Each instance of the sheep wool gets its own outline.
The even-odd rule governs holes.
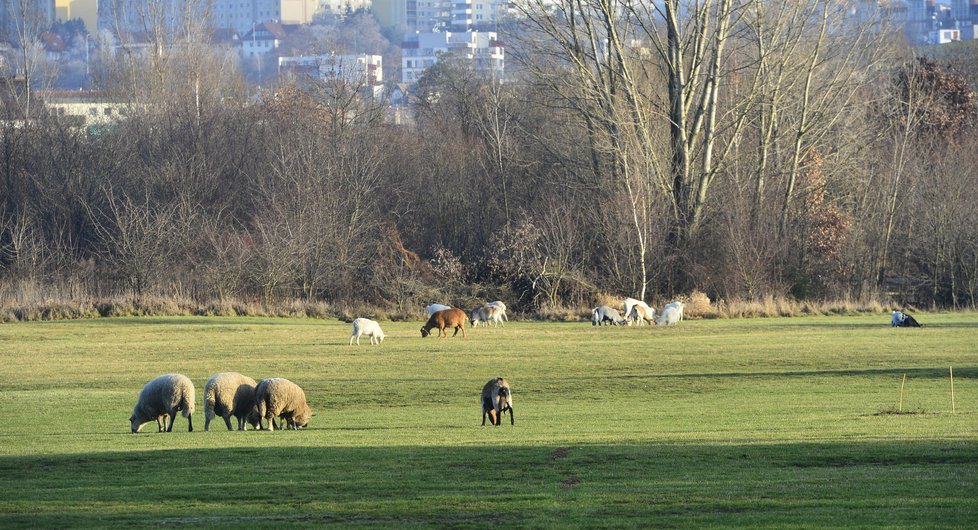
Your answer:
[[[188,420],[188,431],[193,432],[192,415],[195,409],[195,389],[191,380],[186,376],[179,374],[164,374],[150,381],[142,388],[130,419],[132,433],[137,433],[143,424],[155,419],[158,425],[159,432],[163,432],[163,425],[166,416],[170,416],[170,422],[165,431],[171,433],[177,412],[180,411]]]
[[[206,383],[204,400],[205,410],[205,431],[209,431],[209,424],[215,417],[219,416],[223,418],[229,431],[233,429],[230,417],[236,417],[238,430],[246,430],[246,425],[250,424],[256,429],[260,427],[260,419],[255,400],[255,389],[257,385],[255,380],[236,372],[222,372],[213,375]]]
[[[268,430],[275,430],[274,417],[280,417],[285,421],[285,428],[297,430],[306,426],[311,418],[312,412],[307,403],[304,391],[296,384],[285,378],[270,378],[262,381],[256,386],[255,395],[259,416],[268,420]]]

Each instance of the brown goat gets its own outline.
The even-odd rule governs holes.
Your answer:
[[[427,337],[432,329],[437,328],[439,331],[438,336],[448,336],[445,328],[456,328],[452,336],[456,336],[461,329],[464,339],[466,335],[464,327],[467,317],[464,311],[456,307],[451,308],[433,313],[421,330],[422,337]]]
[[[482,425],[485,425],[486,417],[488,414],[490,420],[490,424],[497,426],[501,424],[502,416],[505,411],[509,411],[511,420],[511,425],[515,425],[513,414],[511,389],[507,380],[501,377],[497,377],[488,381],[484,386],[481,394],[482,410],[483,414]]]

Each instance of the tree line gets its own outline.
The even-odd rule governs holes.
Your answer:
[[[484,79],[461,60],[445,57],[414,87],[411,126],[391,124],[387,107],[343,83],[284,78],[274,87],[254,92],[231,60],[206,46],[206,31],[195,20],[169,45],[101,57],[94,78],[103,91],[126,104],[125,118],[98,130],[80,130],[55,114],[31,111],[31,121],[5,120],[0,129],[0,282],[7,298],[29,291],[59,296],[179,296],[199,300],[360,302],[401,309],[481,288],[503,290],[525,309],[588,305],[604,293],[653,298],[700,290],[714,298],[891,299],[899,303],[974,308],[978,291],[978,229],[974,85],[960,72],[974,70],[973,52],[930,59],[907,47],[879,14],[841,11],[834,2],[707,2],[690,6],[677,1],[566,0],[555,4],[522,3],[523,15],[506,35],[508,79]]]

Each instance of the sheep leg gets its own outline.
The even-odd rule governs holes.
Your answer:
[[[174,425],[176,415],[175,413],[171,413],[169,414],[170,418],[169,424],[166,430],[166,432],[172,432],[172,429]]]
[[[509,406],[509,410],[511,421],[511,425],[515,425],[515,421],[513,413],[513,409],[512,406]]]
[[[157,416],[156,421],[158,425],[158,432],[163,432],[164,430],[165,425],[166,421],[166,416],[167,415]]]
[[[230,419],[232,417],[231,416],[228,412],[223,418],[229,431],[233,431],[234,430]],[[206,432],[206,428],[205,426],[205,430]]]
[[[487,409],[483,408],[482,415],[482,426],[485,426],[487,414]]]

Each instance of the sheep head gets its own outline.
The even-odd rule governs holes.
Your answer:
[[[292,418],[293,423],[297,429],[301,428],[305,428],[308,424],[312,416],[312,412],[309,406],[305,405],[302,410],[298,411]]]

